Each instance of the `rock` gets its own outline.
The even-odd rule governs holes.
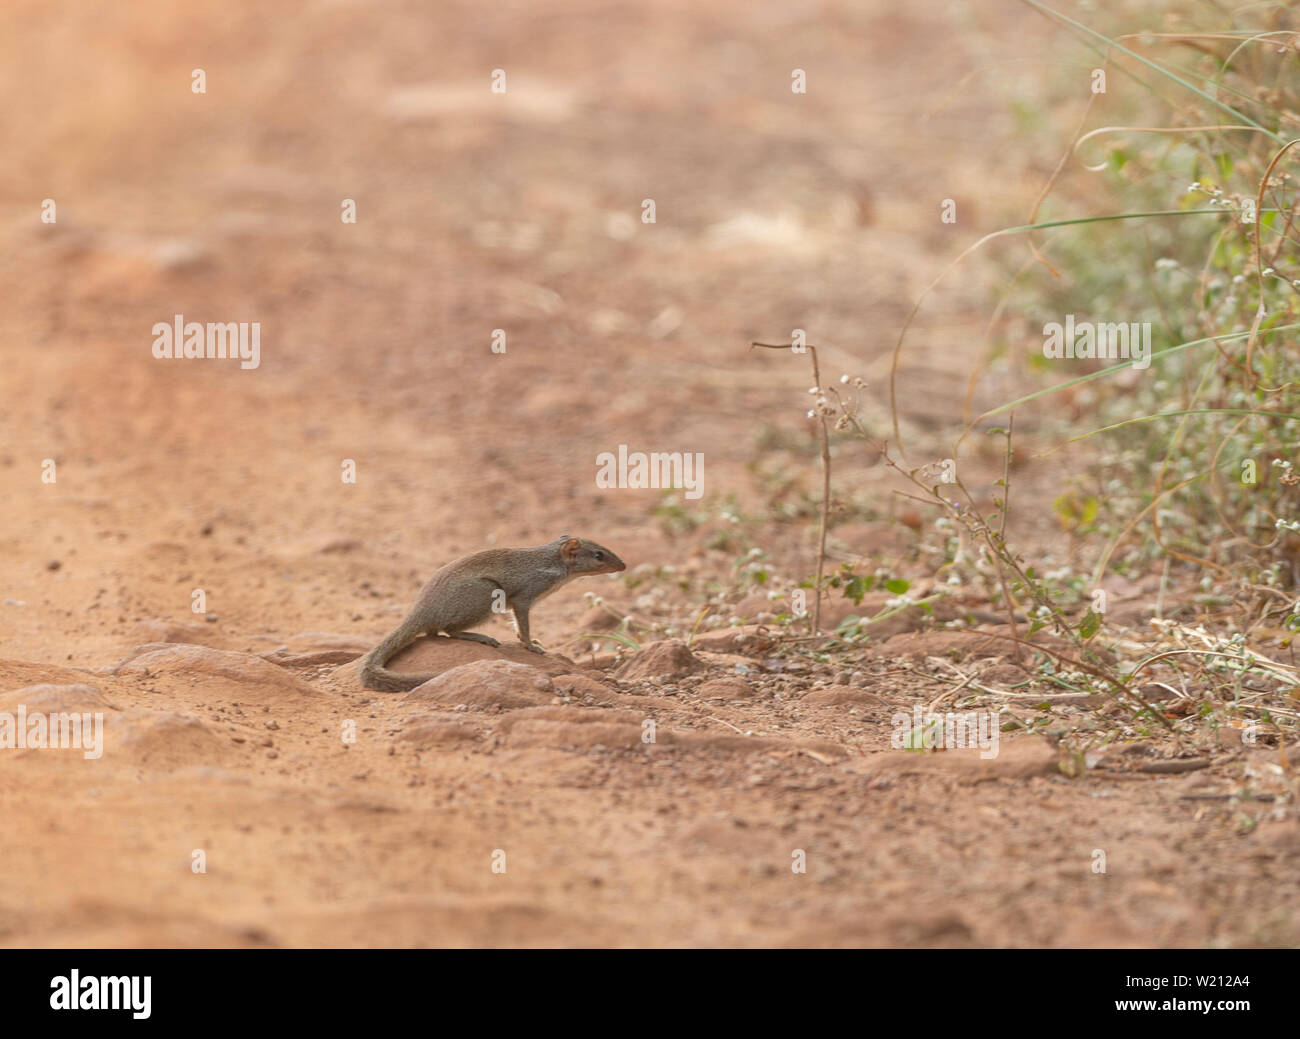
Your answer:
[[[502,633],[500,647],[492,647],[479,643],[442,636],[418,638],[410,647],[392,657],[385,667],[393,671],[419,674],[440,675],[460,666],[476,662],[512,662],[550,675],[569,674],[585,670],[572,660],[555,652],[540,654],[531,652],[511,636]]]
[[[585,749],[602,746],[614,749],[634,749],[642,746],[643,728],[637,724],[602,722],[577,722],[554,721],[538,718],[522,719],[510,727],[507,742],[511,748],[530,747],[572,748]]]
[[[855,705],[882,708],[890,706],[878,695],[849,686],[835,685],[828,688],[816,689],[807,693],[799,702],[806,705],[833,706]]]
[[[706,651],[721,653],[759,653],[771,648],[775,641],[771,635],[757,625],[746,625],[720,630],[698,636],[693,641],[693,646]]]
[[[113,721],[105,735],[104,759],[115,762],[124,756],[141,765],[156,769],[192,768],[197,765],[221,765],[240,753],[195,716],[170,712],[131,710],[123,713]]]
[[[871,754],[846,766],[855,772],[870,775],[920,773],[944,773],[956,776],[962,783],[974,783],[997,779],[1021,779],[1041,775],[1058,774],[1059,751],[1050,744],[1038,738],[1023,738],[1015,740],[1000,740],[995,757],[983,758],[980,748],[919,752],[900,751]]]
[[[478,727],[439,715],[417,714],[407,720],[402,731],[396,738],[398,742],[406,743],[422,748],[434,746],[447,746],[478,742],[481,734]]]
[[[483,707],[517,708],[548,703],[555,692],[552,680],[546,673],[533,666],[502,660],[477,660],[448,670],[407,693],[405,699],[411,701],[469,705]]]
[[[165,675],[200,676],[238,687],[254,687],[277,695],[322,695],[311,686],[258,656],[188,644],[164,645],[150,644],[134,648],[110,673],[121,677],[136,677]]]
[[[694,657],[684,642],[673,639],[654,643],[644,648],[619,668],[616,673],[619,679],[631,681],[652,677],[677,678],[701,670],[703,665]]]
[[[102,668],[86,669],[77,669],[10,659],[0,659],[0,689],[17,689],[41,683],[52,683],[62,685],[75,685],[85,683],[88,670],[96,674],[104,674],[107,670]]]
[[[600,699],[606,699],[615,694],[613,690],[601,682],[584,675],[570,673],[556,676],[553,680],[555,688],[565,695],[580,697],[590,697]]]
[[[755,670],[755,658],[733,653],[718,653],[702,650],[697,647],[692,647],[692,651],[697,661],[706,668],[723,670],[739,676]]]
[[[0,696],[0,712],[6,716],[0,727],[0,747],[38,753],[41,761],[53,764],[57,757],[38,752],[49,750],[73,753],[84,759],[98,759],[104,756],[104,748],[109,742],[105,729],[108,718],[118,716],[117,709],[107,702],[97,688],[82,684],[36,684]],[[22,760],[24,769],[31,767],[30,759],[2,755],[6,762]]]
[[[117,709],[107,701],[97,688],[83,684],[55,684],[44,683],[29,686],[0,696],[0,710],[12,712],[20,705],[24,705],[28,712],[41,712],[45,713],[113,711]]]
[[[265,660],[282,667],[303,668],[330,665],[342,665],[356,660],[371,648],[372,643],[357,636],[318,632],[301,632],[289,638],[286,645],[282,645],[273,651],[260,654]]]
[[[783,612],[788,608],[767,598],[766,594],[756,593],[748,596],[725,612],[744,621],[771,621],[778,612]]]
[[[754,699],[759,695],[750,683],[738,678],[726,678],[708,681],[702,684],[697,691],[698,695],[704,698],[721,698],[729,700],[743,700]]]
[[[271,653],[261,654],[262,659],[281,667],[294,668],[306,668],[327,665],[342,665],[356,660],[364,654],[354,650],[337,649],[298,653],[292,653],[280,650]]]

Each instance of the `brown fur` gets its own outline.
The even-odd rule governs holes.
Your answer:
[[[537,602],[576,577],[623,571],[626,566],[616,555],[595,542],[566,535],[547,544],[531,548],[490,549],[462,557],[440,568],[425,586],[406,620],[359,661],[359,675],[365,688],[382,691],[410,690],[435,676],[387,671],[386,662],[424,633],[431,637],[440,633],[497,647],[500,643],[490,636],[466,630],[490,617],[497,603],[501,612],[511,608],[516,619],[520,639],[531,652],[544,653],[542,648],[531,640],[529,633],[529,609]]]

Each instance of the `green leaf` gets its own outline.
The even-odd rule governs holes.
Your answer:
[[[855,575],[844,582],[844,597],[852,600],[855,604],[859,604],[866,593],[874,583],[874,577]]]
[[[1079,628],[1079,632],[1082,638],[1087,639],[1093,637],[1100,628],[1102,619],[1101,615],[1089,608],[1082,621]]]

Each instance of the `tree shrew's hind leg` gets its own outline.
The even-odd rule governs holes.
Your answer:
[[[465,640],[479,643],[493,647],[499,647],[500,644],[498,640],[490,636],[484,634],[468,631],[461,631],[459,632],[447,632],[448,637],[452,638]]]

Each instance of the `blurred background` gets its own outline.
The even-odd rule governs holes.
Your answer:
[[[0,190],[4,209],[4,420],[11,573],[41,574],[48,559],[77,553],[86,565],[63,571],[71,597],[163,612],[174,580],[149,542],[178,540],[202,554],[213,547],[194,535],[216,521],[245,563],[305,539],[361,538],[376,568],[401,560],[414,572],[487,538],[550,539],[556,524],[655,541],[656,494],[598,494],[593,480],[595,454],[618,447],[706,452],[710,495],[765,496],[750,471],[793,435],[799,450],[776,467],[803,468],[815,443],[803,413],[808,371],[747,343],[806,329],[832,371],[865,377],[870,425],[887,413],[889,355],[911,305],[958,247],[1022,215],[1042,176],[1018,144],[1015,105],[1029,105],[1054,58],[1027,61],[1028,40],[1051,41],[1052,26],[1020,5],[762,4],[144,3],[123,6],[19,1],[5,6],[0,81],[12,106]],[[899,401],[907,430],[950,437],[987,317],[980,275],[967,270],[946,282],[911,334]],[[151,327],[178,314],[188,320],[260,322],[261,366],[153,359]],[[355,591],[340,574],[335,588],[278,593],[298,610],[351,614]],[[101,653],[125,630],[108,609],[74,640],[73,658]],[[10,617],[6,636],[20,654],[51,653],[49,637]],[[61,464],[56,487],[35,479],[46,456]],[[357,485],[340,487],[342,459],[358,462]],[[489,352],[494,329],[507,332],[507,354]],[[940,222],[943,200],[956,201],[957,224]],[[807,93],[792,93],[793,71],[804,70]],[[57,222],[41,222],[44,199],[56,204]],[[505,94],[491,92],[495,69],[505,71]],[[341,220],[345,199],[355,202],[356,223]],[[642,222],[644,200],[655,202],[655,224]]]
[[[1141,627],[1158,592],[1165,615],[1259,628],[1282,657],[1297,547],[1293,473],[1270,464],[1295,454],[1294,339],[1270,331],[1246,360],[1245,342],[1038,397],[1016,408],[1014,453],[981,414],[1099,367],[1043,365],[1042,325],[1065,315],[1153,323],[1157,348],[1250,328],[1262,299],[1272,327],[1296,321],[1292,181],[1269,184],[1270,276],[1262,285],[1244,206],[1297,124],[1295,20],[1287,5],[1056,3],[1104,40],[1022,2],[823,0],[163,2],[7,1],[0,12],[0,92],[7,100],[0,174],[0,620],[5,688],[82,680],[146,642],[187,643],[251,656],[283,646],[357,653],[392,628],[434,568],[469,550],[584,534],[630,563],[614,612],[636,612],[638,639],[729,625],[744,600],[805,581],[816,567],[820,477],[806,359],[748,345],[807,331],[827,383],[844,387],[864,431],[916,466],[955,458],[978,511],[1014,492],[1006,530],[1029,569],[1017,609],[1055,597],[1065,635],[1085,643],[1097,573]],[[880,785],[797,758],[746,804],[750,828],[726,817],[758,765],[691,757],[668,788],[652,770],[601,756],[452,745],[417,762],[384,736],[345,754],[333,736],[342,715],[380,716],[346,666],[311,676],[320,688],[221,685],[211,674],[95,678],[121,705],[180,712],[96,776],[14,767],[4,814],[42,821],[4,849],[0,941],[120,944],[768,944],[1295,944],[1295,881],[1269,877],[1268,848],[1214,844],[1164,802],[1095,801],[1057,786]],[[931,508],[903,495],[875,447],[835,432],[831,563],[982,608],[1006,594],[983,557]],[[595,487],[597,454],[629,450],[703,453],[705,497]],[[155,323],[258,322],[261,364],[154,358]],[[801,736],[887,750],[889,713],[834,713],[807,712]],[[786,730],[789,698],[756,706],[706,703],[686,727]],[[812,894],[748,863],[787,850],[795,830],[826,852]],[[533,872],[506,896],[468,862],[507,834],[532,855]],[[1197,208],[1212,214],[1060,228],[1002,238],[951,264],[986,234],[1038,221]],[[1133,866],[1113,888],[1079,887],[1102,830]],[[576,589],[552,601],[538,635],[579,636],[592,622]],[[867,685],[929,703],[936,690],[889,660]],[[1208,703],[1186,710],[1227,724],[1242,691],[1198,681]],[[1145,422],[1047,454],[1078,435],[1171,409],[1201,418]],[[195,846],[227,853],[197,890],[186,858]],[[1071,148],[1089,129],[1137,125],[1179,128],[1173,135],[1105,134]],[[1249,456],[1270,476],[1251,491],[1228,477]],[[859,604],[836,594],[824,626],[853,625]],[[1136,60],[1140,52],[1189,80],[1188,91]],[[208,616],[190,613],[193,588],[207,589]],[[1262,132],[1223,131],[1243,114]]]

